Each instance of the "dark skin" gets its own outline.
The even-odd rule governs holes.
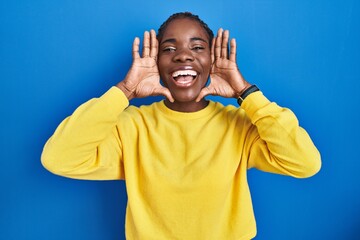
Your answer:
[[[188,19],[178,19],[169,24],[163,36],[160,40],[158,58],[158,66],[161,78],[164,84],[170,91],[175,100],[173,103],[168,100],[165,100],[165,104],[170,108],[177,111],[192,112],[200,110],[207,106],[208,102],[203,98],[196,102],[196,100],[207,81],[210,71],[212,62],[211,59],[210,45],[207,34],[198,23]],[[179,70],[190,70],[194,71],[198,74],[191,83],[190,86],[179,86],[172,76],[173,73]]]
[[[210,45],[208,35],[199,23],[191,19],[184,18],[173,20],[167,27],[159,44],[156,38],[156,34],[154,30],[144,33],[143,49],[142,56],[140,56],[139,49],[140,42],[139,38],[135,38],[133,45],[133,63],[125,79],[116,85],[123,91],[128,99],[145,97],[150,96],[162,95],[166,97],[165,102],[166,106],[173,110],[183,112],[193,112],[198,111],[206,107],[208,102],[203,98],[208,95],[215,95],[229,98],[232,97],[237,98],[250,84],[243,77],[238,69],[236,62],[236,44],[235,39],[231,39],[229,48],[229,31],[220,29]],[[188,70],[197,73],[192,81],[185,85],[179,84],[173,77],[174,72]],[[210,83],[206,88],[205,86],[210,74]],[[164,84],[164,87],[160,83],[160,76]]]

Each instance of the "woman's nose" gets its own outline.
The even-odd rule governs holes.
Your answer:
[[[190,49],[178,49],[175,55],[174,56],[173,61],[178,62],[190,62],[194,61],[194,57]]]

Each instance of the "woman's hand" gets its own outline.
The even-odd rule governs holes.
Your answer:
[[[134,40],[132,50],[133,62],[131,67],[124,80],[115,85],[120,88],[125,94],[129,100],[133,98],[140,98],[149,96],[153,96],[162,95],[168,98],[172,103],[174,100],[169,90],[160,84],[160,78],[158,69],[157,65],[158,43],[155,31],[151,29],[150,33],[145,30],[144,37],[143,46],[142,57],[140,56],[139,51],[140,40],[137,36]]]
[[[236,61],[236,42],[234,38],[230,42],[230,52],[229,49],[229,31],[220,28],[218,31],[217,36],[213,39],[211,51],[211,55],[213,64],[210,73],[210,79],[211,81],[208,87],[203,88],[198,97],[197,102],[207,95],[216,95],[230,98],[231,97],[238,97],[244,90],[250,86],[250,85],[243,77],[238,69]]]

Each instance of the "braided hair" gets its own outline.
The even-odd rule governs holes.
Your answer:
[[[170,23],[174,20],[179,19],[188,19],[193,20],[199,23],[203,29],[204,29],[207,34],[209,38],[209,45],[211,45],[212,40],[214,36],[213,31],[209,28],[207,24],[200,19],[198,15],[195,15],[190,12],[180,12],[172,15],[162,24],[158,30],[157,37],[158,41],[160,42],[166,29]]]

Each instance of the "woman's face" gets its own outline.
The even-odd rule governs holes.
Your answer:
[[[185,103],[194,102],[205,85],[208,79],[211,67],[211,60],[209,38],[207,34],[200,24],[193,20],[184,18],[173,20],[167,27],[159,43],[158,64],[160,75],[164,85],[168,88],[177,103]]]

